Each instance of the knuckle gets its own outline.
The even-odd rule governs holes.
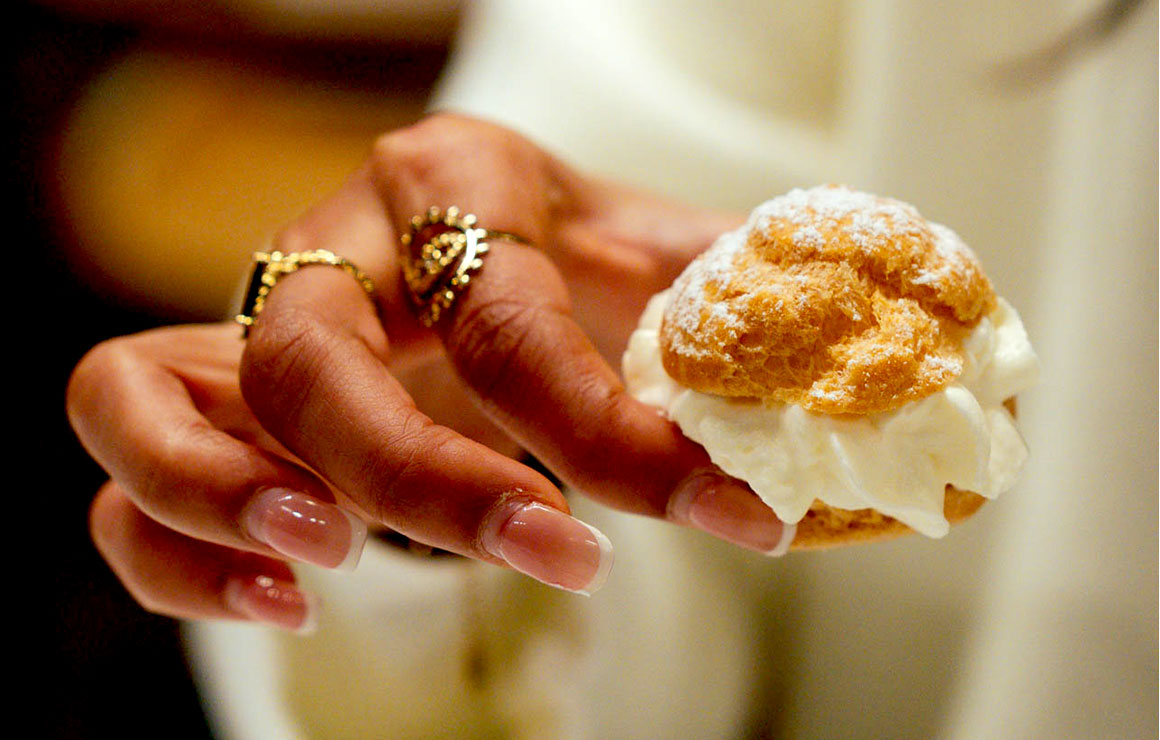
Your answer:
[[[274,236],[271,242],[272,249],[286,253],[310,251],[314,246],[317,240],[315,233],[301,219],[281,228]]]
[[[333,350],[337,337],[317,320],[311,312],[291,307],[268,316],[263,315],[263,321],[256,325],[247,343],[240,371],[240,382],[243,396],[264,425],[272,425],[271,432],[278,437],[291,432],[297,427],[308,400],[319,384]]]
[[[513,132],[493,124],[452,114],[435,114],[407,127],[381,135],[373,146],[371,160],[378,171],[383,177],[428,182],[437,179],[438,173],[450,167],[457,171],[460,163],[485,156],[511,160],[518,159],[519,152],[535,149],[526,140]]]
[[[609,467],[618,465],[617,456],[610,453],[610,442],[631,437],[631,431],[624,427],[632,425],[627,422],[629,397],[621,388],[609,388],[608,384],[592,376],[580,375],[574,379],[573,395],[578,404],[582,405],[583,412],[571,427],[570,463],[578,469],[603,476]]]
[[[578,379],[576,395],[585,401],[585,414],[591,422],[584,429],[584,441],[592,442],[610,436],[615,436],[621,427],[625,425],[629,406],[630,398],[622,386],[609,387],[608,384],[590,376],[585,376]]]
[[[102,389],[107,388],[110,380],[124,373],[127,368],[135,362],[135,356],[129,338],[118,338],[103,342],[88,351],[73,369],[66,387],[66,410],[69,417],[74,423],[96,403],[102,394]]]
[[[467,307],[456,319],[452,334],[447,343],[460,375],[485,399],[491,398],[508,377],[513,367],[517,365],[538,325],[542,321],[545,308],[520,301],[505,299],[491,301],[475,306]]]
[[[415,179],[421,181],[427,178],[433,169],[437,167],[440,155],[434,141],[431,127],[422,123],[395,131],[379,137],[376,141],[372,150],[372,162],[378,173],[386,180]]]
[[[452,461],[456,459],[452,448],[457,446],[458,438],[452,430],[438,425],[419,414],[411,416],[390,434],[384,436],[386,441],[383,447],[389,452],[366,459],[360,472],[362,480],[371,481],[376,494],[373,502],[376,509],[373,513],[383,521],[396,524],[407,519],[407,514],[418,502],[416,496],[425,496],[431,492],[433,482],[439,475],[440,461]]]

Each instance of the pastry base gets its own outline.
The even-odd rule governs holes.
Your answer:
[[[912,529],[899,521],[872,509],[847,510],[831,507],[816,500],[806,515],[798,524],[795,538],[790,550],[813,550],[888,539],[913,533]],[[944,507],[944,513],[948,521],[953,525],[973,515],[986,500],[981,495],[947,486]]]

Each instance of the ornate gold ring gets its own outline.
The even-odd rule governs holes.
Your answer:
[[[305,266],[314,265],[327,265],[339,268],[356,279],[373,301],[376,290],[371,279],[360,269],[349,261],[328,250],[319,249],[303,252],[284,253],[280,251],[260,252],[253,253],[254,264],[241,310],[234,320],[243,326],[243,337],[248,336],[249,330],[264,307],[265,301],[279,279]]]
[[[474,214],[462,214],[457,207],[451,206],[444,211],[432,206],[425,214],[412,217],[409,231],[400,237],[400,259],[404,278],[421,323],[428,327],[434,326],[451,307],[483,265],[483,256],[489,252],[489,241],[504,240],[527,245],[531,242],[515,234],[478,227]]]

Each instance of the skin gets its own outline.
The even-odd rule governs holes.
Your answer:
[[[234,324],[176,327],[113,340],[93,349],[75,370],[68,391],[68,412],[81,441],[112,478],[98,493],[91,510],[92,533],[100,551],[134,597],[151,611],[186,618],[240,617],[224,597],[229,579],[266,575],[294,583],[281,555],[247,535],[240,514],[258,490],[280,486],[344,505],[377,526],[389,527],[423,543],[493,563],[501,562],[482,548],[480,532],[489,514],[515,496],[568,513],[561,490],[511,456],[523,448],[538,457],[565,483],[612,508],[688,524],[668,506],[675,490],[713,469],[704,451],[651,409],[628,397],[613,367],[648,296],[668,286],[688,261],[741,219],[735,214],[688,208],[626,187],[581,176],[511,131],[459,116],[440,115],[379,139],[367,163],[335,194],[282,231],[273,247],[286,252],[325,248],[345,256],[369,274],[378,288],[375,302],[343,271],[308,268],[281,279],[245,343]],[[489,228],[521,234],[536,246],[495,241],[483,268],[436,331],[420,327],[408,302],[394,248],[412,216],[432,205],[461,205]]]

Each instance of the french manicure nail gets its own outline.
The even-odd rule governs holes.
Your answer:
[[[353,570],[359,561],[367,536],[367,526],[362,520],[338,506],[324,502],[303,493],[279,488],[270,488],[259,492],[248,505],[242,516],[243,524],[250,536],[288,557],[332,569]]]
[[[733,544],[772,556],[780,556],[787,552],[796,532],[796,525],[783,523],[765,503],[749,489],[727,477],[716,473],[702,473],[689,478],[673,495],[670,505],[670,516]]]
[[[481,541],[484,548],[491,554],[503,560],[516,570],[549,585],[589,596],[604,585],[613,563],[613,548],[607,537],[598,530],[562,512],[539,503],[520,503],[498,508],[484,525]]]
[[[316,597],[300,590],[295,584],[268,576],[235,576],[227,580],[224,597],[228,607],[242,616],[302,635],[310,634],[316,630],[319,603]]]

